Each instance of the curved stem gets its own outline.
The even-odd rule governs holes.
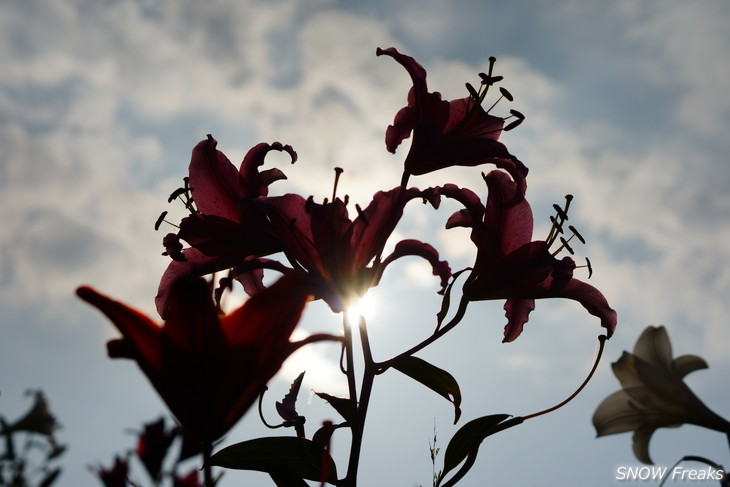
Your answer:
[[[393,363],[406,356],[411,356],[432,343],[447,333],[457,325],[461,321],[465,314],[469,301],[468,299],[462,296],[459,306],[453,318],[444,326],[435,331],[432,335],[410,349],[384,362],[372,364],[376,367],[376,374],[381,374],[391,367]]]
[[[581,385],[570,396],[560,403],[552,407],[545,410],[522,417],[523,421],[529,419],[542,415],[543,415],[558,409],[565,405],[578,395],[581,392],[591,379],[600,361],[604,347],[605,342],[608,336],[602,335],[598,337],[599,343],[599,349],[592,368],[588,375]]]

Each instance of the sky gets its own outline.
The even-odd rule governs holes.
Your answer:
[[[503,115],[512,107],[527,115],[524,124],[500,138],[530,169],[527,194],[535,215],[535,238],[546,237],[553,205],[573,193],[570,219],[588,242],[575,250],[592,261],[591,283],[602,291],[619,315],[618,328],[591,383],[571,404],[484,441],[474,467],[459,485],[615,485],[617,467],[640,465],[632,455],[630,433],[597,439],[590,418],[600,401],[619,387],[610,367],[648,325],[666,325],[676,354],[700,354],[711,367],[688,376],[687,383],[717,413],[728,418],[728,409],[730,256],[730,96],[730,4],[724,1],[455,1],[215,0],[207,2],[58,0],[0,1],[0,266],[0,414],[11,421],[31,406],[25,390],[43,388],[62,427],[57,437],[68,446],[61,485],[99,486],[88,465],[110,465],[115,454],[134,447],[134,431],[166,410],[133,362],[108,360],[104,343],[117,335],[107,319],[74,296],[74,289],[84,283],[154,316],[153,297],[166,264],[160,239],[170,228],[154,231],[154,222],[164,209],[177,219],[185,213],[166,199],[186,174],[191,148],[211,133],[234,164],[258,141],[290,143],[300,155],[296,165],[272,154],[266,167],[280,167],[289,178],[272,186],[273,193],[299,192],[319,200],[331,194],[335,165],[345,168],[338,190],[364,207],[376,191],[397,186],[409,140],[393,155],[385,150],[384,131],[406,100],[410,79],[393,59],[375,57],[375,48],[393,46],[419,60],[427,70],[429,87],[449,99],[466,97],[465,82],[476,84],[491,55],[515,101],[494,108]],[[572,301],[540,300],[520,338],[502,345],[502,302],[474,302],[461,325],[421,356],[455,375],[463,393],[462,422],[453,426],[453,408],[446,400],[394,371],[377,377],[361,466],[363,485],[430,486],[429,440],[435,432],[441,450],[463,422],[492,413],[526,415],[561,402],[583,381],[596,355],[598,320]],[[373,295],[368,321],[376,359],[385,359],[428,335],[438,308],[437,283],[425,264],[413,259],[391,265]],[[311,391],[345,394],[333,344],[307,347],[292,357],[270,385],[270,402],[284,395],[292,378],[307,369],[300,406],[310,432],[334,415]],[[458,207],[446,203],[438,212],[412,204],[393,238],[419,238],[436,246],[455,270],[474,262],[468,233],[442,228],[446,217]],[[650,448],[655,464],[670,465],[686,454],[701,455],[728,466],[727,440],[720,434],[691,426],[656,432]],[[420,187],[452,181],[487,196],[477,168],[453,168],[410,180]],[[342,323],[319,303],[308,308],[298,333],[337,332]],[[221,445],[271,434],[251,411]],[[227,471],[222,484],[271,485],[266,474]],[[332,444],[341,465],[348,443],[344,435]]]

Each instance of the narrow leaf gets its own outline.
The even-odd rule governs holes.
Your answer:
[[[489,436],[503,430],[523,422],[523,417],[518,417],[505,421],[510,416],[506,414],[497,414],[478,418],[467,423],[456,432],[448,444],[444,457],[444,468],[441,478],[460,464],[468,456],[473,455],[475,459],[478,448],[484,439]],[[463,476],[473,463],[473,461],[466,465],[466,470],[462,469],[458,474],[459,478]]]
[[[456,424],[461,414],[460,406],[461,402],[461,395],[458,383],[452,375],[446,371],[435,366],[419,358],[411,356],[404,356],[392,364],[393,367],[408,376],[424,385],[453,403],[455,410],[455,417],[454,424]]]
[[[260,471],[269,473],[278,471],[283,468],[292,470],[303,479],[319,481],[323,465],[329,474],[326,480],[331,483],[337,481],[336,467],[333,460],[322,448],[311,441],[304,438],[294,437],[265,437],[251,440],[232,445],[221,450],[211,457],[211,465],[234,469]]]
[[[351,423],[355,417],[356,411],[356,407],[351,399],[337,397],[324,393],[315,392],[316,395],[330,404],[347,422]]]
[[[296,402],[301,385],[305,372],[303,372],[293,381],[288,393],[284,397],[281,402],[276,401],[276,409],[279,415],[286,421],[295,421],[300,420],[300,416],[296,410]]]

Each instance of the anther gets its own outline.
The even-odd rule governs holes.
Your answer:
[[[589,274],[588,276],[589,280],[592,275],[592,267],[589,259],[586,256],[586,266],[588,269]]]
[[[508,100],[508,101],[512,102],[514,99],[510,92],[506,89],[502,87],[499,88],[499,89],[502,96]]]
[[[564,248],[572,255],[574,255],[574,251],[573,250],[568,243],[568,242],[565,238],[561,237],[560,236],[560,240],[562,245],[560,249],[558,249],[558,251]]]
[[[158,218],[155,223],[155,231],[159,230],[159,228],[161,224],[164,220],[168,212],[167,211],[163,211]]]
[[[558,217],[563,221],[568,220],[567,209],[567,205],[565,210],[558,205],[553,203],[553,207],[557,213]]]
[[[568,226],[569,230],[573,233],[573,235],[581,241],[581,243],[585,244],[586,242],[582,235],[578,232],[576,228],[571,225]]]
[[[511,116],[515,117],[516,119],[508,124],[503,130],[508,131],[512,130],[521,124],[525,120],[525,116],[520,112],[511,108],[510,112]]]
[[[187,193],[188,192],[188,188],[181,188],[183,187],[176,189],[173,193],[172,192],[168,198],[168,203],[170,203],[177,198],[182,195]]]
[[[479,102],[479,95],[478,93],[471,84],[467,82],[465,85],[470,95],[475,101]]]

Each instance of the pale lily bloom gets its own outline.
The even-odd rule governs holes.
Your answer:
[[[598,407],[593,416],[593,422],[598,437],[607,435],[633,431],[633,452],[638,460],[647,464],[653,464],[649,454],[649,442],[655,430],[662,427],[677,427],[683,424],[692,424],[730,434],[730,423],[710,410],[684,383],[683,378],[691,372],[709,367],[703,358],[693,355],[684,355],[673,359],[671,345],[666,329],[662,326],[656,327],[648,326],[637,341],[633,354],[626,352],[612,366],[614,373],[621,383],[622,389],[606,398]]]

